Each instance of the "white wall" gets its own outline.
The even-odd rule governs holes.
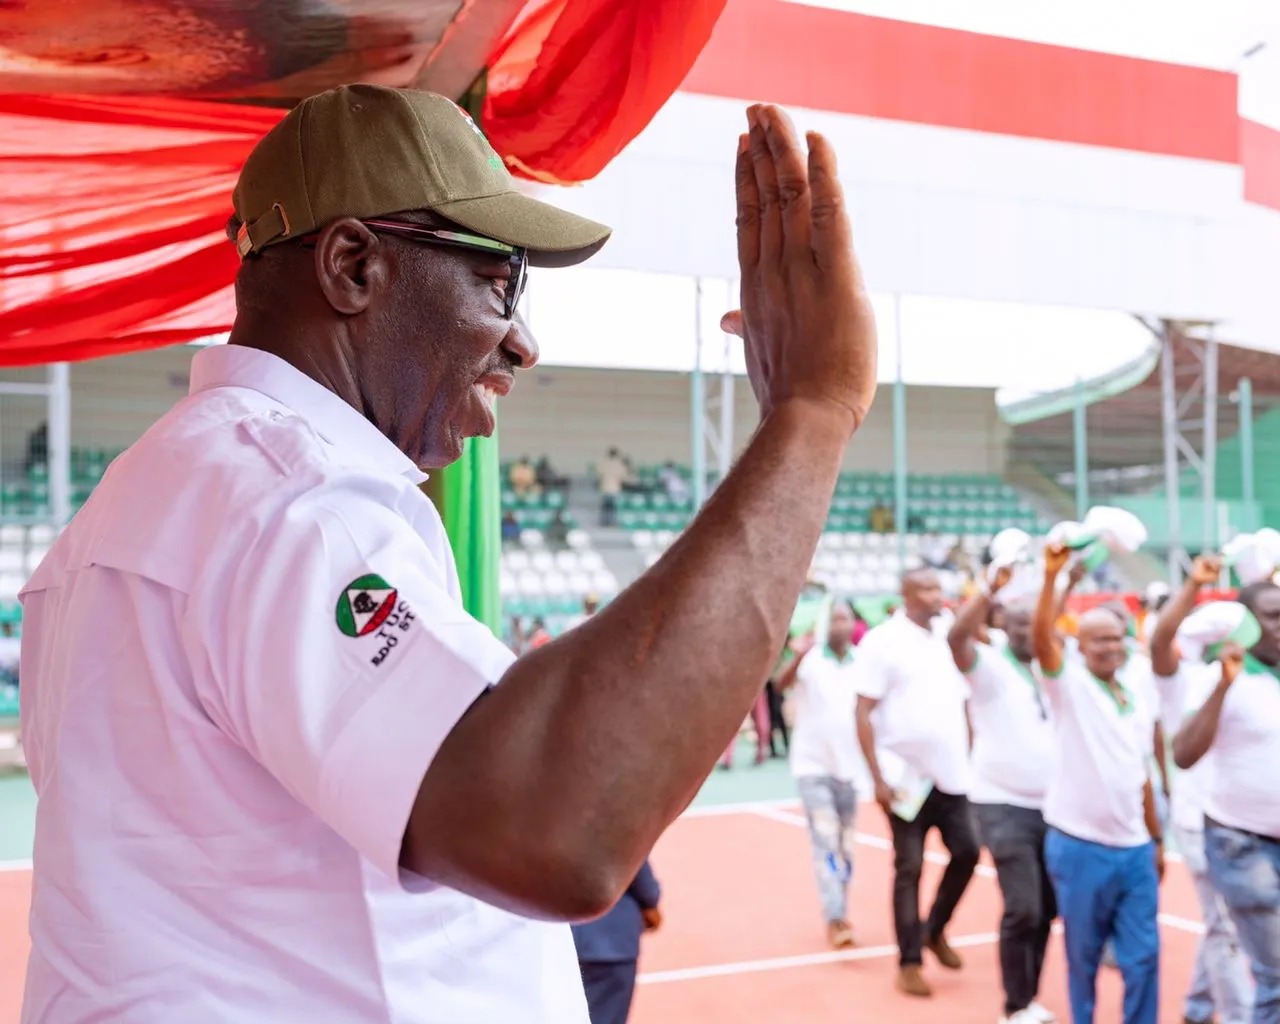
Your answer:
[[[640,464],[670,460],[690,464],[691,389],[688,374],[556,368],[537,371],[518,381],[515,391],[500,404],[500,445],[504,458],[549,453],[557,467],[574,474],[583,471],[615,444]],[[908,456],[911,471],[934,473],[963,472],[1001,473],[1009,430],[998,418],[992,389],[922,388],[907,388]],[[846,468],[888,471],[893,466],[892,389],[884,386],[870,416],[847,452]],[[735,440],[740,451],[759,419],[747,380],[735,379]],[[711,388],[716,395],[720,386],[717,375]]]
[[[1234,165],[811,111],[796,111],[799,126],[825,131],[839,152],[858,245],[871,289],[877,291],[1118,310],[1185,319],[1239,320],[1250,314],[1248,294],[1241,281],[1247,268],[1280,264],[1280,248],[1267,226],[1268,212],[1243,202],[1242,169]],[[733,155],[743,102],[677,93],[646,130],[599,178],[578,189],[555,191],[556,201],[615,226],[615,236],[592,265],[728,278],[735,274]],[[1280,348],[1280,313],[1260,322],[1250,320],[1250,331]]]

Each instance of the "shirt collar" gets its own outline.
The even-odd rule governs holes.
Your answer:
[[[388,474],[404,476],[417,486],[429,478],[364,416],[334,393],[284,360],[272,354],[240,345],[223,344],[203,348],[193,359],[190,378],[190,393],[194,394],[219,387],[241,387],[256,391],[290,409],[308,423],[325,442],[342,451],[359,463],[371,465]]]
[[[838,665],[844,665],[852,662],[854,655],[854,648],[852,644],[847,648],[843,658],[837,656],[829,644],[823,644],[823,658]]]

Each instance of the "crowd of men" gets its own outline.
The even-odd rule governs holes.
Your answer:
[[[837,603],[824,638],[793,641],[796,658],[773,680],[792,700],[791,766],[810,826],[815,871],[829,939],[837,949],[854,943],[847,903],[855,810],[864,785],[888,818],[894,849],[893,914],[899,951],[898,989],[912,997],[932,997],[922,953],[953,971],[964,965],[945,933],[986,846],[994,863],[1004,903],[999,928],[999,960],[1004,988],[1001,1024],[1039,1024],[1055,1017],[1037,998],[1052,924],[1062,920],[1072,1024],[1094,1022],[1098,968],[1107,961],[1122,973],[1124,1024],[1157,1024],[1160,948],[1157,909],[1167,841],[1187,865],[1202,907],[1204,930],[1182,1011],[1184,1024],[1280,1024],[1280,587],[1272,580],[1275,564],[1244,571],[1234,600],[1202,600],[1202,591],[1224,577],[1222,558],[1200,557],[1180,590],[1154,589],[1133,615],[1124,601],[1098,604],[1078,615],[1068,614],[1067,599],[1086,572],[1078,555],[1052,542],[1034,564],[988,566],[977,592],[952,613],[932,568],[906,573],[898,611],[853,645],[851,609]],[[921,913],[920,880],[926,834],[935,827],[951,856],[926,914]],[[1166,750],[1181,770],[1169,777]]]

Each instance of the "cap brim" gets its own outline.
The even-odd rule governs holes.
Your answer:
[[[555,268],[571,266],[584,262],[600,250],[611,235],[609,227],[516,192],[509,192],[491,196],[454,201],[432,208],[458,225],[496,240],[525,248],[532,266]]]

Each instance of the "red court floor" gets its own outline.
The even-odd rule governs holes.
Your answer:
[[[793,805],[753,804],[694,811],[674,824],[655,851],[653,862],[664,888],[665,927],[646,941],[633,1024],[717,1024],[735,1022],[782,1024],[995,1024],[1001,1003],[994,939],[1001,900],[989,867],[982,866],[965,897],[949,934],[967,962],[961,972],[945,972],[929,961],[925,968],[937,992],[932,1000],[914,1000],[898,994],[892,986],[896,960],[890,914],[891,859],[883,817],[875,806],[862,806],[852,901],[860,948],[839,954],[828,951],[818,913],[803,820]],[[1162,889],[1162,1024],[1181,1022],[1181,1000],[1194,956],[1199,917],[1193,890],[1182,864],[1172,862]],[[0,871],[0,1024],[17,1024],[25,950],[30,877],[25,869]],[[1064,969],[1059,939],[1054,938],[1041,998],[1067,1022]],[[1102,971],[1098,1024],[1120,1024],[1120,984],[1115,971]],[[940,871],[936,862],[927,869],[924,890],[929,895]]]

